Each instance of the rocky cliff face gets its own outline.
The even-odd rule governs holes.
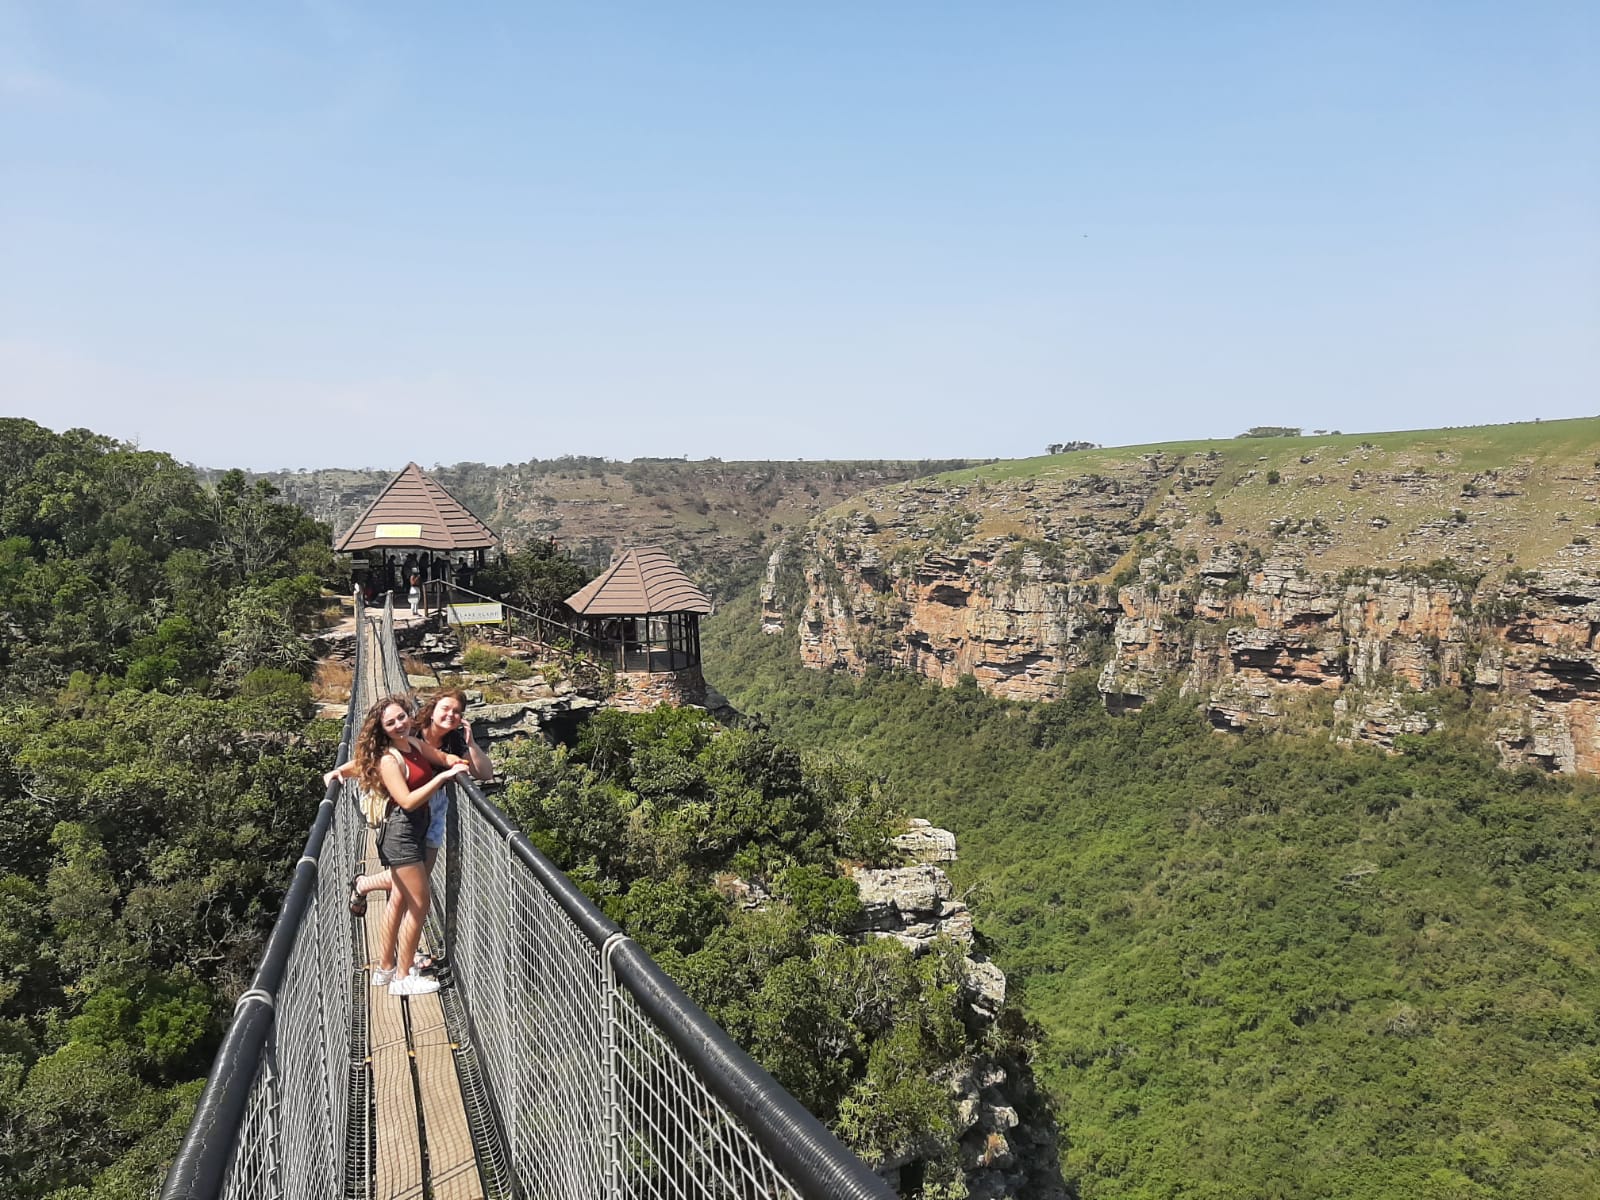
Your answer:
[[[986,1050],[951,1063],[943,1080],[949,1093],[968,1200],[997,1200],[1023,1196],[1036,1200],[1067,1200],[1060,1170],[1057,1127],[1026,1060]],[[907,831],[892,840],[903,865],[850,870],[862,904],[862,915],[850,935],[856,939],[889,938],[917,957],[935,950],[943,940],[954,944],[964,956],[963,1019],[970,1031],[986,1032],[999,1018],[1006,1002],[1006,979],[999,967],[976,949],[972,915],[940,865],[957,859],[955,835],[914,817]],[[927,1161],[941,1153],[940,1138],[933,1135],[907,1146],[890,1159],[871,1164],[899,1193],[914,1187]],[[729,876],[718,883],[725,895],[744,908],[759,909],[771,902],[771,896],[757,884]]]
[[[1441,720],[1437,689],[1454,688],[1486,698],[1503,759],[1565,771],[1600,771],[1600,557],[1589,538],[1599,541],[1600,421],[1557,423],[1582,436],[1486,465],[1483,448],[1446,435],[1383,447],[1349,438],[1224,444],[1182,453],[1064,455],[1060,466],[1018,478],[926,480],[872,492],[827,515],[773,555],[764,591],[763,629],[796,632],[808,666],[861,672],[871,665],[910,670],[947,684],[969,674],[991,695],[1045,701],[1059,695],[1067,673],[1094,666],[1107,707],[1132,711],[1170,682],[1196,698],[1219,729],[1282,718],[1294,706],[1325,696],[1339,736],[1391,745],[1398,734],[1425,731]]]

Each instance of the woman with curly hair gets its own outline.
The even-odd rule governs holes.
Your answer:
[[[413,719],[404,697],[390,696],[379,700],[369,711],[358,734],[353,757],[354,774],[368,794],[385,800],[377,836],[378,856],[391,878],[391,892],[380,937],[381,957],[370,978],[373,986],[388,985],[391,995],[418,995],[438,990],[437,979],[410,973],[431,897],[425,849],[430,800],[444,784],[469,770],[467,762],[453,761],[413,734]]]
[[[452,688],[437,692],[423,701],[416,715],[415,725],[423,741],[443,754],[448,763],[466,762],[471,778],[481,782],[493,781],[494,769],[489,757],[474,738],[471,727],[462,717],[468,701],[462,689]],[[425,840],[425,861],[430,873],[444,843],[446,819],[450,800],[449,793],[437,793],[429,803],[430,821]],[[352,882],[350,909],[357,916],[364,915],[370,892],[387,890],[391,887],[390,872],[384,871],[368,875],[358,875]],[[353,776],[353,762],[343,777]]]

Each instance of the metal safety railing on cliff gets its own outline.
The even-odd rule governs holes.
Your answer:
[[[893,1192],[723,1032],[470,782],[457,784],[440,881],[452,968],[517,1196],[585,1200],[795,1197],[811,1200],[891,1200]],[[209,1200],[220,1197],[365,1200],[370,1178],[346,1159],[350,1113],[351,1051],[352,1011],[365,995],[364,971],[353,960],[354,923],[347,909],[346,883],[366,837],[351,784],[334,784],[324,798],[251,988],[241,997],[191,1125],[162,1193],[164,1200]],[[404,680],[386,606],[380,646],[384,669],[359,661],[339,759],[350,751],[358,721],[374,691]]]

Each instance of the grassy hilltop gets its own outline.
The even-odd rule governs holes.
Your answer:
[[[1269,463],[1285,464],[1292,458],[1310,452],[1344,455],[1369,449],[1381,455],[1436,455],[1439,462],[1455,462],[1471,470],[1497,469],[1518,458],[1562,458],[1592,451],[1600,439],[1600,416],[1545,421],[1539,420],[1492,425],[1346,434],[1339,432],[1286,436],[1238,436],[1233,438],[1175,441],[1082,450],[1011,460],[948,472],[942,478],[958,480],[982,475],[991,478],[1028,478],[1052,468],[1090,470],[1129,458],[1157,454],[1175,457],[1216,452],[1232,463],[1253,463],[1264,456]]]
[[[1268,544],[1317,520],[1326,531],[1312,548],[1318,571],[1448,557],[1483,568],[1546,562],[1564,553],[1594,567],[1600,560],[1582,551],[1600,536],[1600,417],[1450,429],[1174,442],[1081,451],[987,464],[942,474],[934,482],[947,487],[1015,493],[1017,488],[1097,476],[1118,480],[1138,471],[1158,473],[1142,516],[1168,527],[1179,550],[1234,537]],[[1006,505],[980,505],[968,540],[1029,532],[1026,517]]]

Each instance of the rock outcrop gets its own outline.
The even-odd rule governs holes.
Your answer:
[[[465,671],[458,634],[440,624],[410,631],[413,651],[418,659],[460,683],[469,703],[466,714],[477,739],[489,746],[524,736],[537,736],[553,742],[571,742],[580,724],[590,713],[607,705],[604,696],[584,679],[564,670],[560,661],[537,659],[537,648],[496,631],[479,629],[478,638],[508,650],[508,660],[526,654],[534,657],[534,663],[516,679],[501,671],[477,674]],[[419,680],[413,682],[420,692],[430,690],[431,682]]]
[[[938,937],[947,937],[967,951],[973,944],[973,921],[965,903],[953,899],[949,880],[943,871],[928,864],[901,868],[857,868],[850,872],[862,900],[863,914],[860,931],[894,939],[917,956],[927,951]]]
[[[964,999],[971,1027],[983,1028],[995,1023],[1005,1002],[1005,976],[998,967],[975,949],[972,916],[965,902],[954,896],[951,881],[939,865],[956,859],[955,837],[923,820],[913,818],[907,831],[893,840],[907,865],[883,868],[856,868],[852,872],[864,908],[856,936],[892,938],[916,955],[927,953],[944,937],[963,950],[965,978]],[[1065,1197],[1060,1181],[1056,1131],[1023,1063],[982,1055],[958,1063],[948,1085],[952,1099],[961,1161],[970,1197]],[[877,1168],[898,1187],[901,1173],[930,1151],[914,1146]]]
[[[1600,514],[1600,422],[1593,447],[1465,471],[1466,453],[1438,447],[1391,452],[1346,438],[1261,469],[1260,444],[1121,459],[1095,452],[1093,470],[1064,467],[1018,480],[919,481],[864,494],[773,554],[763,592],[763,629],[794,631],[807,666],[860,673],[874,666],[912,671],[948,685],[970,675],[989,694],[1022,701],[1059,697],[1069,673],[1094,666],[1107,708],[1132,712],[1170,684],[1195,698],[1218,729],[1238,729],[1312,705],[1342,738],[1393,747],[1398,736],[1431,730],[1441,720],[1437,689],[1453,688],[1488,700],[1503,760],[1561,771],[1600,771],[1600,553],[1587,534]]]
[[[999,1019],[1006,1000],[1006,979],[1000,968],[976,950],[971,913],[940,865],[957,859],[954,834],[913,818],[905,832],[892,840],[902,864],[888,867],[851,869],[863,907],[852,937],[894,939],[916,957],[935,951],[945,938],[962,952],[964,1020],[970,1034],[984,1034]],[[950,1098],[959,1158],[969,1197],[1029,1197],[1033,1200],[1067,1200],[1060,1172],[1057,1128],[1025,1060],[1005,1053],[982,1052],[953,1062],[945,1082]],[[900,1192],[911,1179],[920,1178],[924,1163],[944,1150],[939,1138],[930,1135],[873,1166]],[[762,909],[773,899],[759,883],[725,875],[716,883],[720,892],[741,909]],[[973,1036],[971,1043],[1007,1045],[1005,1037],[993,1041]]]

